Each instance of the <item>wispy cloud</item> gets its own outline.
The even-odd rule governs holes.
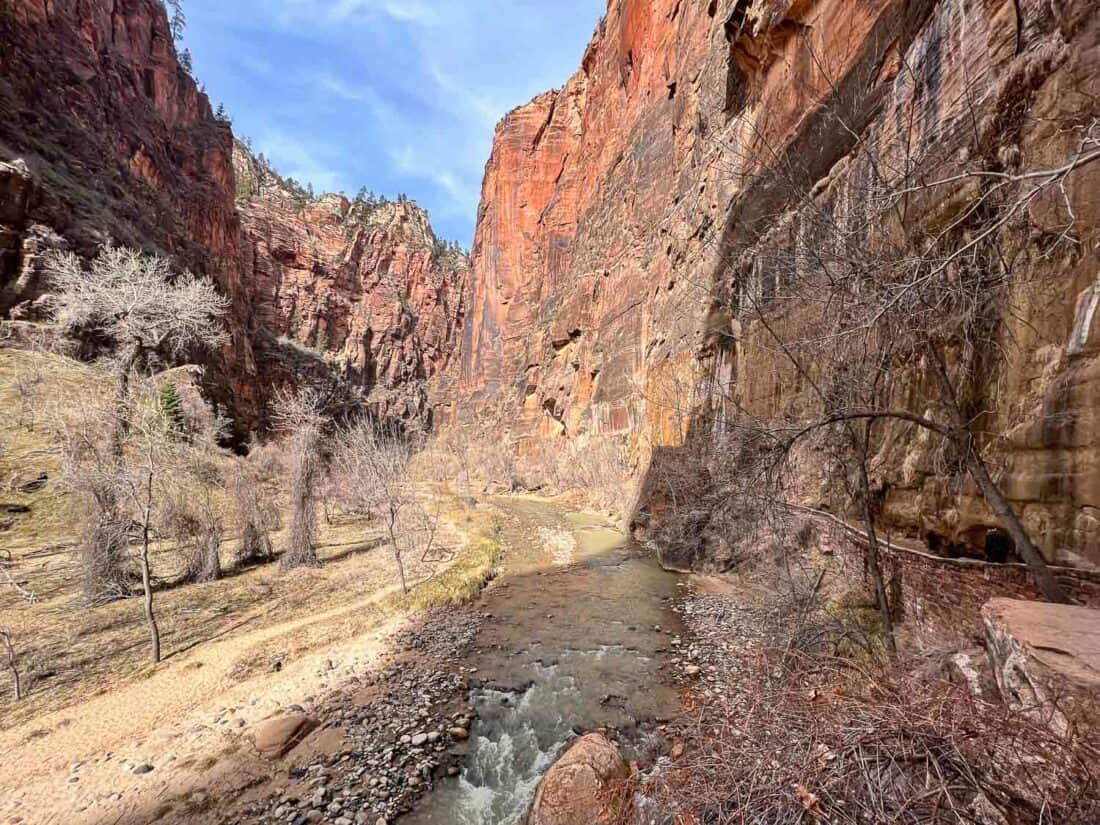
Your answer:
[[[267,131],[259,134],[255,142],[264,151],[268,158],[283,175],[303,183],[310,183],[320,192],[346,191],[350,188],[343,175],[331,161],[340,153],[338,148],[313,141],[307,143],[296,137],[279,131]]]
[[[215,101],[227,104],[239,134],[248,135],[282,172],[321,189],[357,190],[361,185],[391,195],[403,191],[430,209],[438,235],[468,242],[472,237],[484,164],[489,154],[495,124],[510,109],[549,87],[561,85],[576,68],[607,0],[235,0],[188,0],[188,45],[194,55],[197,70]]]
[[[440,20],[438,12],[426,2],[419,0],[336,0],[282,0],[278,19],[285,23],[297,24],[303,22],[334,24],[363,21],[384,16],[398,22],[432,26]]]
[[[368,89],[354,85],[328,72],[319,72],[314,77],[316,87],[324,93],[346,101],[362,102],[367,100],[370,94]]]
[[[423,158],[413,147],[406,145],[392,150],[390,156],[395,169],[401,174],[431,182],[448,197],[439,213],[446,215],[459,215],[468,214],[471,207],[476,210],[480,193],[479,186],[473,185],[469,179],[463,180],[458,175],[444,167],[434,164],[425,163]]]

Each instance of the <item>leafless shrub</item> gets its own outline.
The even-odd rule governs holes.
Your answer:
[[[1044,728],[995,704],[984,702],[956,684],[920,682],[896,671],[859,671],[848,661],[759,646],[738,655],[738,688],[730,699],[700,698],[691,722],[692,751],[672,769],[659,775],[649,792],[682,822],[792,824],[816,821],[849,825],[890,822],[923,825],[934,823],[1062,823],[1094,823],[1100,804],[1091,768],[1097,753],[1089,748],[1073,747]]]
[[[542,457],[554,492],[575,494],[585,506],[621,514],[627,506],[626,495],[629,489],[630,465],[630,450],[625,440],[614,437],[591,437],[586,440],[572,439],[561,444],[551,444]]]
[[[408,592],[405,565],[405,558],[414,552],[424,561],[433,549],[438,520],[429,513],[417,495],[411,471],[413,457],[416,453],[416,442],[412,436],[401,432],[396,428],[364,418],[341,429],[336,440],[334,462],[352,507],[358,511],[372,514],[384,527],[387,542],[393,555],[403,592]]]
[[[463,496],[469,498],[480,492],[512,492],[524,486],[518,472],[517,445],[512,435],[512,420],[514,413],[506,393],[499,393],[474,409],[465,410],[458,420],[451,421],[441,433],[425,444],[414,460],[414,474],[420,477],[448,483],[457,481]]]
[[[272,417],[275,428],[285,436],[287,452],[287,462],[290,468],[289,493],[291,512],[289,534],[281,562],[284,569],[320,565],[316,550],[318,530],[317,515],[318,494],[323,472],[323,454],[325,431],[329,421],[325,414],[325,400],[321,391],[314,388],[306,388],[296,393],[282,393],[277,396]]]
[[[271,532],[279,529],[279,513],[273,479],[279,471],[279,462],[273,449],[254,443],[247,457],[236,461],[229,480],[229,491],[232,499],[234,526],[239,542],[235,561],[238,566],[270,562],[274,557],[274,550],[270,536]]]
[[[692,691],[687,698],[688,715],[677,735],[688,743],[683,757],[658,769],[643,787],[648,821],[772,825],[819,822],[853,825],[885,823],[975,825],[1091,824],[1100,811],[1100,789],[1093,774],[1100,738],[1093,730],[1071,740],[995,700],[971,693],[969,687],[929,675],[921,663],[886,658],[881,630],[830,606],[826,573],[810,563],[778,564],[768,595],[754,598],[701,597],[694,600],[720,638],[729,654],[717,660],[719,684]]]
[[[220,548],[224,531],[222,515],[222,498],[227,486],[220,467],[224,455],[218,444],[228,425],[202,398],[193,384],[188,384],[178,391],[182,402],[178,411],[165,407],[162,382],[160,412],[177,446],[171,456],[173,462],[171,479],[166,484],[164,512],[161,518],[160,534],[175,541],[177,550],[183,559],[180,582],[201,582],[217,580],[222,576]]]
[[[114,349],[108,362],[116,381],[109,447],[105,453],[87,447],[97,438],[83,438],[85,455],[97,453],[92,463],[100,467],[88,497],[96,509],[95,526],[84,542],[84,587],[87,598],[94,601],[130,595],[130,572],[126,568],[126,537],[130,527],[120,512],[117,486],[108,479],[121,477],[127,429],[133,416],[132,384],[163,357],[177,357],[193,346],[214,346],[224,339],[221,320],[229,304],[212,283],[186,273],[176,274],[166,259],[106,245],[86,268],[75,255],[54,253],[45,261],[45,269],[53,290],[48,302],[56,320],[75,333],[100,340]]]
[[[195,443],[181,437],[175,421],[168,418],[159,405],[157,388],[150,379],[134,379],[120,442],[117,437],[119,431],[114,404],[97,405],[94,398],[64,398],[68,413],[60,424],[64,459],[64,482],[85,505],[89,534],[95,542],[103,529],[117,530],[111,545],[120,553],[114,568],[129,573],[135,569],[140,576],[146,622],[149,628],[153,660],[160,661],[160,635],[154,612],[154,588],[151,552],[154,541],[173,532],[173,501],[180,492],[181,467],[193,466]],[[128,576],[117,583],[122,596],[130,596],[132,586]],[[101,497],[109,499],[111,519],[104,524]],[[103,558],[102,553],[83,553],[82,560],[86,565]],[[101,569],[84,572],[101,584],[105,576]],[[131,544],[137,549],[133,556],[129,553]]]
[[[123,449],[124,441],[116,445],[114,435],[117,426],[113,408],[94,404],[87,399],[74,399],[68,414],[61,423],[60,436],[62,451],[62,486],[72,494],[82,510],[82,535],[78,538],[83,591],[90,604],[131,596],[135,574],[128,548],[131,525],[119,500],[119,481],[124,471],[124,458],[115,451]]]
[[[192,453],[181,456],[183,464],[167,499],[162,524],[162,535],[173,539],[183,561],[180,582],[207,582],[221,578],[220,548],[223,534],[223,526],[218,495],[224,488],[224,481],[215,462],[206,457]]]

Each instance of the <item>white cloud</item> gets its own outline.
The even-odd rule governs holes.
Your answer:
[[[311,183],[318,192],[346,191],[348,188],[341,173],[332,165],[324,159],[321,155],[333,153],[335,147],[328,146],[312,141],[307,145],[295,137],[279,131],[262,132],[256,141],[257,147],[263,151],[283,177],[293,178],[302,183]]]
[[[285,25],[299,25],[303,23],[321,23],[327,25],[366,21],[373,17],[385,16],[399,22],[421,25],[433,25],[441,19],[438,12],[422,0],[337,0],[283,0],[279,19]]]
[[[505,112],[547,88],[560,84],[574,71],[596,20],[606,7],[606,0],[277,0],[188,0],[191,23],[187,43],[201,60],[200,73],[216,100],[225,100],[241,133],[249,135],[281,172],[320,189],[354,191],[362,185],[392,196],[401,190],[429,208],[441,237],[469,239],[476,214],[484,165],[490,153],[495,125]]]
[[[474,93],[466,83],[445,72],[428,59],[423,68],[442,94],[436,95],[436,99],[451,111],[456,111],[465,116],[471,113],[475,114],[480,127],[494,127],[508,108],[488,95]]]
[[[432,183],[447,196],[447,209],[450,214],[472,214],[476,211],[480,195],[479,186],[460,179],[455,173],[440,165],[424,162],[410,144],[406,144],[391,148],[389,155],[395,170],[404,175],[423,179]]]
[[[368,100],[371,95],[371,90],[353,85],[329,72],[322,72],[315,75],[316,87],[327,94],[346,101],[361,102]]]

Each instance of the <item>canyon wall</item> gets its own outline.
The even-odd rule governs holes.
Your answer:
[[[467,290],[468,262],[463,253],[435,238],[427,213],[412,201],[370,201],[331,194],[315,198],[299,190],[239,145],[234,157],[242,225],[242,263],[250,293],[252,336],[259,351],[284,356],[261,359],[268,374],[281,365],[281,376],[269,375],[269,383],[296,381],[311,357],[364,392],[374,408],[388,415],[429,425],[426,382],[446,365],[456,346],[463,319],[463,298]]]
[[[35,318],[37,299],[47,287],[41,276],[42,253],[53,248],[72,249],[88,257],[107,241],[168,255],[181,266],[214,279],[232,300],[228,323],[231,339],[220,353],[206,359],[205,392],[235,416],[241,434],[262,425],[272,388],[336,372],[369,396],[380,411],[404,417],[425,416],[423,383],[448,360],[461,322],[467,263],[463,255],[437,243],[425,213],[410,202],[367,207],[338,195],[315,198],[287,187],[276,174],[235,148],[231,127],[214,116],[208,99],[180,64],[161,0],[11,0],[0,7],[0,315]]]
[[[476,411],[497,413],[521,456],[541,454],[565,444],[622,444],[643,513],[659,504],[662,473],[682,471],[693,432],[733,409],[762,417],[782,413],[802,390],[755,323],[731,312],[728,295],[744,288],[746,262],[762,259],[800,224],[800,210],[854,198],[868,145],[895,159],[901,150],[965,163],[973,151],[986,153],[1011,172],[1045,167],[1074,156],[1097,115],[1100,18],[1090,0],[919,0],[613,0],[576,73],[565,86],[513,111],[499,125],[482,192],[461,358],[434,387],[440,413],[456,426]],[[1100,468],[1094,373],[1100,365],[1095,323],[1100,167],[1090,163],[1065,179],[1061,212],[1048,199],[1028,210],[1036,226],[1074,214],[1073,242],[1050,255],[1038,230],[1011,245],[1032,279],[1047,285],[1042,300],[1028,297],[1003,323],[1006,358],[978,387],[995,438],[985,450],[1005,489],[1049,560],[1077,566],[1100,565]],[[962,475],[938,465],[931,441],[909,429],[890,430],[875,464],[885,522],[898,534],[980,555],[998,521]],[[795,494],[805,503],[829,508],[839,479],[810,462]],[[960,193],[948,190],[910,216],[925,232],[942,224]],[[919,402],[919,376],[906,391]]]

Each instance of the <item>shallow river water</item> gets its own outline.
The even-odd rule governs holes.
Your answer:
[[[646,750],[660,746],[653,727],[676,710],[676,691],[664,679],[658,663],[673,633],[680,630],[670,602],[676,594],[676,576],[661,569],[639,546],[594,517],[574,513],[544,501],[511,498],[498,502],[504,513],[505,575],[485,593],[480,609],[492,615],[475,640],[475,652],[468,664],[477,668],[475,686],[469,698],[479,711],[467,747],[465,770],[459,778],[442,782],[403,822],[425,825],[508,825],[523,822],[541,777],[572,738],[586,731],[605,727],[615,733],[628,759],[644,757]]]

